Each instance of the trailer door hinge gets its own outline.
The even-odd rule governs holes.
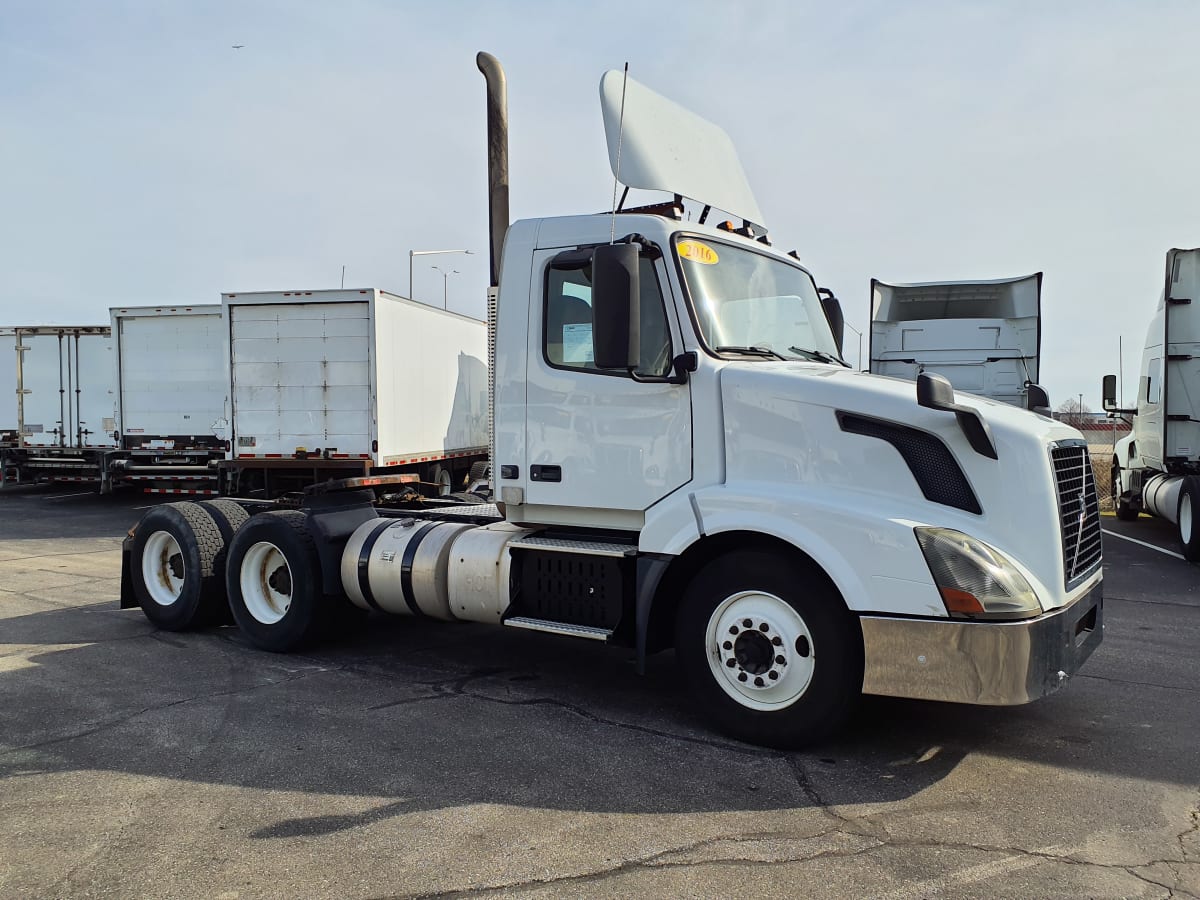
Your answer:
[[[1167,303],[1175,305],[1186,305],[1191,303],[1193,301],[1189,298],[1183,298],[1167,297]]]
[[[1187,361],[1193,359],[1192,354],[1168,354],[1167,361]]]

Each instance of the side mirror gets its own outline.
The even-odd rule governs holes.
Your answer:
[[[920,406],[936,410],[955,413],[958,424],[973,449],[981,455],[994,459],[998,459],[995,443],[989,426],[982,416],[974,409],[957,404],[952,383],[942,375],[922,371],[917,377],[917,399]]]
[[[1116,384],[1116,375],[1109,374],[1104,376],[1102,380],[1102,403],[1103,409],[1107,412],[1112,412],[1117,411]]]
[[[832,332],[840,356],[843,352],[844,336],[845,327],[843,310],[838,299],[829,288],[818,288],[817,290],[824,313]]]
[[[640,364],[640,306],[638,245],[631,243],[596,246],[592,259],[592,303],[594,363],[600,369],[634,369]]]
[[[955,400],[954,390],[949,380],[944,376],[932,373],[921,372],[917,379],[917,397],[919,406],[945,411],[957,411]]]
[[[1051,417],[1050,403],[1048,393],[1042,386],[1031,382],[1027,382],[1026,387],[1027,391],[1026,404],[1028,409],[1040,415],[1047,417]]]

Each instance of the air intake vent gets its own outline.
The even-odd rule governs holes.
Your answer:
[[[897,423],[847,413],[838,412],[838,420],[843,431],[883,440],[893,445],[904,459],[926,499],[975,514],[981,514],[982,510],[977,498],[961,467],[947,446],[936,435]]]
[[[1078,441],[1063,441],[1052,446],[1050,452],[1054,470],[1060,518],[1066,588],[1071,589],[1100,567],[1102,559],[1101,523],[1094,475],[1086,443]]]

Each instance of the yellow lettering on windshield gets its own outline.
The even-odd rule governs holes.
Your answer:
[[[681,258],[706,265],[713,265],[719,262],[718,254],[711,246],[694,240],[682,240],[677,243],[677,250]]]

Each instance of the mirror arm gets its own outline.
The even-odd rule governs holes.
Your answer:
[[[665,376],[644,376],[639,374],[632,368],[627,371],[634,382],[640,383],[681,385],[688,382],[688,373],[696,371],[698,367],[698,357],[695,351],[688,351],[674,357],[672,362],[673,374]]]

